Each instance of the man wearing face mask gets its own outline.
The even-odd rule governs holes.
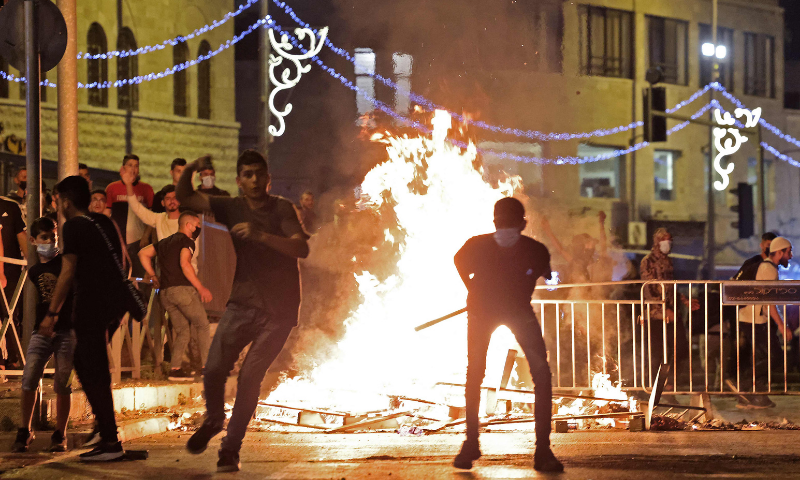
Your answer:
[[[688,361],[689,349],[686,328],[682,317],[675,314],[674,289],[672,284],[649,283],[644,289],[644,297],[646,301],[660,302],[662,298],[662,287],[665,294],[665,305],[651,304],[648,312],[643,313],[643,321],[649,320],[651,357],[655,366],[663,362],[665,351],[667,356],[667,362],[677,369],[679,380],[682,374],[688,374],[688,370],[683,368],[684,362]],[[672,261],[669,255],[672,251],[673,237],[665,228],[658,228],[654,234],[652,251],[642,259],[640,271],[642,280],[669,281],[674,280],[674,270]],[[695,299],[690,303],[687,297],[681,294],[677,294],[680,302],[695,311],[700,308],[699,300]],[[667,329],[667,346],[664,345],[664,338],[663,329]],[[667,325],[676,320],[676,328]],[[673,360],[672,355],[677,349],[677,356]]]
[[[27,183],[27,171],[26,167],[20,167],[13,178],[13,181],[17,188],[8,194],[7,198],[18,203],[21,207],[25,206]]]
[[[230,197],[230,193],[215,186],[215,170],[212,163],[210,161],[206,164],[204,169],[198,172],[201,182],[197,190],[198,191],[210,196],[219,196]]]
[[[143,249],[138,253],[144,269],[153,280],[156,288],[161,288],[162,292],[159,296],[162,305],[169,314],[173,327],[174,340],[172,355],[174,364],[169,375],[170,379],[176,381],[192,380],[193,376],[181,368],[180,363],[192,337],[197,343],[203,367],[208,357],[210,341],[209,324],[203,302],[211,302],[212,293],[200,282],[191,263],[195,248],[195,242],[201,230],[199,217],[194,212],[186,211],[179,215],[179,232]],[[152,262],[153,257],[158,257],[161,273],[160,277],[156,275]]]
[[[43,217],[36,220],[30,228],[31,243],[37,250],[39,262],[28,270],[28,278],[35,290],[37,297],[36,320],[27,350],[25,366],[22,379],[22,395],[21,402],[23,426],[19,430],[12,451],[19,453],[27,451],[35,436],[31,429],[32,420],[37,391],[45,367],[51,357],[55,356],[54,388],[57,395],[57,412],[56,429],[51,438],[50,452],[62,452],[67,450],[67,442],[65,434],[69,417],[71,398],[71,374],[73,367],[73,356],[76,342],[72,326],[71,315],[64,315],[58,318],[54,325],[42,326],[42,322],[48,311],[56,283],[62,267],[62,258],[56,248],[56,224],[49,218]],[[68,296],[63,306],[68,312],[72,311],[72,297]]]
[[[469,469],[481,455],[479,443],[479,414],[481,385],[485,374],[487,348],[493,332],[501,325],[506,325],[514,334],[530,366],[530,373],[535,385],[536,447],[534,457],[534,469],[551,473],[563,471],[563,466],[551,452],[549,438],[551,426],[552,402],[551,373],[541,329],[530,303],[538,278],[550,278],[550,254],[545,246],[529,237],[521,235],[526,225],[524,205],[514,198],[503,198],[496,203],[494,209],[495,233],[477,236],[468,240],[455,256],[454,263],[468,291],[467,305],[468,317],[468,361],[465,391],[466,405],[466,439],[453,464],[456,468]]]

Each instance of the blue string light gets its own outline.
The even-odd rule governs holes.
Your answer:
[[[90,89],[98,89],[117,88],[126,85],[137,85],[147,81],[161,79],[198,64],[211,58],[226,50],[260,27],[275,24],[269,15],[258,20],[247,28],[245,31],[222,44],[215,50],[207,54],[198,56],[198,58],[171,67],[161,72],[138,76],[128,79],[124,79],[111,82],[107,81],[103,82],[93,82],[89,84],[85,84],[78,82],[77,88]],[[27,83],[26,77],[16,77],[15,75],[0,71],[0,77],[9,81],[13,81],[19,83]],[[58,84],[46,80],[39,83],[42,86],[55,88]]]
[[[608,136],[624,132],[645,125],[640,121],[608,129],[600,129],[584,133],[546,133],[538,131],[517,129],[494,125],[481,121],[470,120],[471,124],[483,129],[498,133],[544,141],[560,141]],[[465,121],[464,116],[448,110],[443,106],[436,104],[424,97],[415,93],[376,73],[369,75],[387,86],[409,97],[414,102],[430,110],[445,110],[460,123]],[[317,31],[299,17],[290,6],[281,0],[272,0],[274,4],[280,8],[299,25],[312,30],[316,35]],[[355,59],[348,51],[334,45],[330,39],[326,37],[324,44],[337,54],[355,65]],[[709,90],[710,86],[706,86],[687,99],[666,112],[673,113],[696,100]]]
[[[135,50],[116,51],[114,50],[97,54],[79,52],[76,59],[106,59],[110,58],[134,56],[149,53],[155,51],[162,50],[168,46],[175,46],[179,44],[211,31],[223,25],[260,0],[248,0],[246,4],[241,5],[238,9],[227,13],[220,20],[215,20],[210,24],[194,30],[193,32],[185,36],[180,35],[174,38],[166,40],[159,44],[151,45],[140,47]]]

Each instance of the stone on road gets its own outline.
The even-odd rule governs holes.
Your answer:
[[[532,467],[533,434],[520,432],[492,432],[481,435],[483,456],[469,473],[455,469],[450,465],[463,439],[463,434],[437,434],[420,437],[408,437],[390,433],[361,433],[340,435],[315,433],[248,432],[241,456],[242,471],[234,476],[238,479],[423,479],[492,479],[553,478],[535,472]],[[634,432],[605,430],[552,434],[553,450],[564,462],[566,470],[558,479],[597,479],[690,478],[711,475],[717,478],[788,478],[799,475],[800,459],[796,446],[800,440],[800,431],[707,432]],[[5,479],[140,478],[152,479],[235,478],[230,474],[216,474],[217,451],[220,437],[214,438],[205,454],[194,456],[185,452],[185,443],[190,434],[186,432],[170,432],[125,443],[128,449],[149,449],[150,459],[100,464],[82,464],[77,459],[78,450],[57,456],[30,453],[41,461],[33,465],[7,470],[0,466],[0,476]],[[7,459],[9,454],[0,454],[0,465]]]

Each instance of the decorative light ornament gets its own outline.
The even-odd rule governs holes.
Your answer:
[[[269,76],[274,87],[270,93],[269,102],[269,109],[278,121],[278,127],[271,125],[267,129],[272,136],[281,136],[285,130],[285,123],[284,118],[292,111],[292,104],[287,102],[283,110],[279,111],[275,106],[275,100],[278,93],[284,90],[290,89],[298,84],[303,74],[310,72],[311,64],[302,65],[300,61],[310,59],[317,56],[323,47],[328,31],[328,27],[324,27],[316,32],[309,28],[296,28],[294,31],[297,38],[302,42],[308,35],[310,45],[308,49],[300,49],[302,53],[298,54],[290,53],[293,47],[287,34],[282,34],[279,43],[275,37],[274,29],[269,29],[269,37],[272,48],[277,55],[271,53],[269,61]],[[276,69],[282,65],[284,58],[292,63],[296,74],[292,76],[292,66],[285,66],[278,80]]]
[[[722,158],[736,153],[748,139],[746,136],[742,136],[738,128],[732,128],[737,122],[735,118],[728,112],[721,113],[720,108],[713,110],[717,124],[722,125],[724,128],[716,127],[713,131],[717,153],[713,164],[715,169],[722,179],[714,181],[714,186],[716,190],[721,191],[725,190],[728,186],[730,182],[729,178],[734,169],[734,165],[731,161],[724,169],[721,165]],[[747,117],[743,128],[753,128],[758,125],[761,114],[761,107],[751,111],[741,108],[737,108],[734,113],[736,118]],[[724,138],[729,135],[730,137]]]

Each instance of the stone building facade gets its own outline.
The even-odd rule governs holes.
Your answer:
[[[133,152],[141,158],[142,179],[157,188],[170,182],[169,166],[173,158],[180,157],[190,160],[207,153],[213,155],[217,170],[217,184],[235,194],[235,163],[238,152],[239,125],[235,119],[234,51],[230,47],[209,60],[188,68],[182,73],[142,83],[132,88],[79,89],[79,161],[95,168],[118,171],[124,153]],[[220,19],[234,8],[234,1],[191,0],[145,1],[81,0],[78,4],[78,52],[100,53],[107,51],[132,49],[159,44],[178,35],[184,35]],[[97,80],[113,82],[118,79],[161,72],[181,62],[198,58],[200,54],[215,50],[234,36],[233,20],[181,44],[127,58],[110,58],[106,60],[78,59],[78,81],[85,84]],[[0,87],[0,120],[5,128],[3,135],[25,136],[25,113],[24,88],[20,83],[4,82]],[[42,156],[49,159],[57,159],[56,88],[48,88],[42,107]],[[46,73],[50,81],[57,82],[56,69]],[[12,74],[20,74],[3,62],[0,66]]]

